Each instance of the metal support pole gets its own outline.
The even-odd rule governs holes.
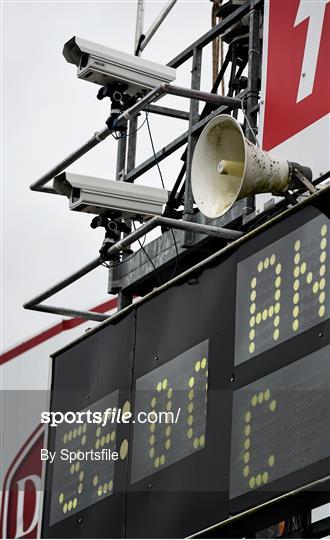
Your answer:
[[[151,39],[169,13],[174,6],[177,0],[169,0],[164,7],[154,22],[146,33],[144,38],[141,44],[140,45],[140,50],[143,51],[143,50]]]
[[[231,66],[230,77],[228,85],[229,90],[228,95],[232,97],[234,94],[234,86],[233,84],[236,76],[237,58],[236,44],[234,43],[233,42],[231,49],[231,55],[232,53],[231,62]]]
[[[256,106],[258,103],[259,87],[260,65],[260,40],[259,36],[260,28],[260,13],[258,9],[252,9],[250,12],[249,39],[249,47],[248,56],[249,60],[248,65],[248,83],[246,105],[246,113],[249,123],[246,129],[246,138],[252,142],[255,142],[257,123],[257,113]],[[250,128],[252,128],[252,133]]]
[[[193,215],[193,197],[191,185],[191,165],[194,151],[198,137],[196,133],[192,134],[192,129],[199,119],[199,102],[192,99],[190,103],[190,112],[188,136],[187,156],[186,165],[186,175],[184,199],[184,213],[183,215],[185,220],[189,221]],[[202,58],[202,48],[195,48],[193,55],[191,85],[192,90],[200,90]],[[190,247],[193,243],[193,234],[191,230],[186,230],[184,237],[184,247]]]
[[[107,255],[110,258],[120,253],[126,248],[152,230],[158,226],[162,226],[184,230],[189,230],[210,236],[221,238],[225,240],[236,240],[242,236],[242,232],[210,226],[168,218],[156,216],[152,218],[135,230],[120,240],[108,250]],[[98,257],[83,267],[24,304],[23,308],[34,310],[71,316],[100,321],[105,320],[107,316],[91,311],[81,311],[74,309],[44,305],[40,305],[43,301],[48,299],[102,264],[102,260]]]
[[[156,217],[157,225],[164,226],[181,230],[193,232],[219,238],[230,241],[235,240],[243,236],[243,233],[240,231],[211,226],[193,222],[182,220],[177,220],[172,218],[162,217]]]
[[[135,35],[134,52],[138,54],[138,49],[140,44],[141,36],[143,35],[144,19],[145,4],[145,0],[137,0],[137,7],[136,24]]]
[[[249,33],[248,69],[248,83],[247,88],[246,111],[247,118],[245,135],[247,139],[256,144],[257,124],[257,108],[259,92],[260,60],[260,39],[259,35],[260,29],[260,13],[259,9],[254,8],[254,0],[250,0],[250,4],[252,8],[250,12]],[[246,200],[247,204],[245,205],[253,211],[255,208],[255,196],[249,196]]]
[[[117,154],[116,175],[116,180],[121,180],[124,178],[125,174],[126,163],[127,143],[127,138],[125,134],[124,136],[120,137],[118,141],[117,150]],[[125,130],[124,135],[126,132]]]
[[[148,111],[149,112],[158,115],[170,117],[185,120],[189,120],[189,112],[184,111],[176,109],[154,105],[149,105],[147,109]]]
[[[128,149],[127,162],[127,172],[129,172],[135,168],[136,154],[137,129],[138,125],[138,120],[136,116],[135,118],[131,119],[129,123]]]
[[[197,88],[186,88],[166,83],[159,86],[164,90],[164,93],[198,100],[217,105],[225,105],[229,107],[241,107],[241,102],[238,98],[217,95],[211,92],[199,91],[199,87]],[[202,54],[202,49],[197,48],[196,51],[200,51],[200,53],[194,53],[193,58],[193,66],[194,64],[194,57],[199,54]],[[192,75],[192,79],[193,79],[195,71],[193,67]]]
[[[44,292],[25,303],[23,307],[26,309],[33,309],[32,306],[39,304],[62,290],[79,279],[98,267],[101,263],[100,258],[98,257],[80,269],[59,282],[48,289]]]
[[[42,312],[72,317],[77,317],[83,319],[93,320],[97,322],[102,322],[107,319],[110,315],[99,314],[95,312],[78,310],[70,308],[59,307],[47,305],[43,304],[44,305],[40,305],[32,306],[31,308],[24,306],[26,309],[30,309],[34,311]]]
[[[127,154],[127,173],[135,168],[137,138],[138,118],[136,117],[131,119],[129,123],[128,151]],[[121,268],[117,267],[112,270],[112,275],[115,279],[114,280],[114,284],[117,289],[118,293],[117,312],[123,309],[132,303],[133,299],[133,294],[121,291],[120,280],[120,269]],[[131,221],[127,221],[126,224],[131,230]],[[122,179],[126,182],[126,177]],[[123,259],[125,259],[125,255],[123,255]],[[125,238],[125,233],[123,235]],[[128,248],[131,246],[127,246]]]
[[[33,191],[42,191],[42,187],[50,180],[62,172],[68,167],[110,135],[110,132],[108,128],[105,128],[99,132],[96,132],[91,139],[90,139],[78,149],[70,154],[60,162],[54,167],[46,173],[38,180],[32,184],[31,183],[30,189]],[[49,187],[46,191],[49,192]]]
[[[128,140],[127,161],[127,172],[128,172],[135,168],[136,152],[137,137],[138,117],[136,116],[131,118],[129,122]],[[131,304],[133,300],[133,296],[122,291],[121,292],[120,279],[120,267],[116,267],[109,271],[109,279],[112,279],[112,288],[118,292],[117,310],[119,311]],[[136,24],[135,37],[135,43],[134,52],[136,56],[141,56],[141,42],[144,38],[143,30],[144,26],[144,14],[145,4],[144,0],[138,0]],[[131,229],[131,222],[129,221],[125,224]],[[121,180],[126,181],[125,175]],[[125,233],[121,236],[125,237]],[[123,259],[126,257],[123,254]]]
[[[124,179],[125,175],[126,160],[127,148],[127,136],[125,135],[118,140],[117,147],[117,155],[116,176],[116,180],[121,181]],[[116,294],[120,291],[120,282],[118,278],[118,268],[119,267],[115,266],[109,269],[109,283],[111,283],[111,293]],[[127,128],[127,122],[126,125]],[[118,307],[118,301],[117,304]]]
[[[135,168],[137,133],[138,120],[136,116],[135,118],[131,119],[129,124],[128,150],[127,155],[127,172],[129,172]],[[120,268],[115,266],[110,272],[109,278],[113,277],[113,285],[112,283],[113,290],[117,290],[118,294],[117,310],[119,311],[123,309],[132,303],[133,299],[133,294],[121,291],[120,280]],[[126,224],[131,229],[131,221],[127,221]],[[125,176],[122,180],[126,181]],[[125,255],[123,255],[123,259],[125,259]],[[125,237],[125,233],[123,236]]]

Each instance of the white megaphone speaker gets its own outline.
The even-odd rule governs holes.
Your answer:
[[[246,139],[238,122],[232,117],[228,115],[219,115],[211,120],[203,130],[196,145],[192,161],[191,180],[193,195],[198,208],[206,217],[215,218],[222,216],[241,198],[251,195],[268,192],[278,195],[283,195],[292,187],[302,187],[299,180],[312,191],[316,191],[313,185],[308,181],[312,179],[312,172],[308,167],[304,167],[273,156],[257,147]]]

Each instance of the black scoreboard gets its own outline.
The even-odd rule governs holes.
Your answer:
[[[49,429],[48,449],[59,454],[61,450],[118,452],[118,460],[78,460],[71,463],[57,459],[47,464],[42,533],[43,537],[129,537],[185,537],[256,505],[328,475],[330,463],[330,255],[329,192],[329,188],[308,203],[290,211],[267,226],[210,258],[164,288],[53,356],[51,411],[106,411],[113,408],[132,413],[132,421],[125,423],[67,423]],[[176,423],[138,422],[138,411],[158,413],[164,411],[179,413]]]

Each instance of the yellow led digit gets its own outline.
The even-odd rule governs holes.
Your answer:
[[[272,413],[276,410],[277,404],[276,399],[271,399],[271,391],[267,388],[266,390],[256,393],[251,397],[250,406],[249,408],[245,410],[243,417],[244,423],[243,432],[244,436],[243,443],[243,448],[241,453],[242,465],[242,473],[246,482],[251,489],[253,489],[267,483],[270,476],[270,472],[269,468],[273,467],[275,463],[275,456],[271,453],[266,460],[265,466],[264,470],[258,471],[253,471],[251,467],[251,456],[253,456],[253,445],[251,441],[253,440],[253,418],[257,407],[260,406],[266,407],[266,410]]]
[[[159,453],[156,453],[157,439],[156,434],[156,426],[157,418],[156,407],[165,396],[166,401],[165,408],[166,412],[170,412],[172,408],[172,401],[171,401],[173,390],[170,386],[167,378],[165,378],[156,383],[156,395],[153,396],[150,402],[151,408],[151,413],[154,413],[155,422],[149,422],[150,437],[149,440],[149,458],[152,460],[154,468],[157,469],[161,466],[165,465],[166,459],[165,451],[169,451],[171,447],[171,441],[170,437],[171,431],[171,426],[166,425],[164,426],[160,426],[160,429],[164,430],[166,438],[164,444],[165,448],[159,449]]]
[[[319,260],[319,270],[313,273],[308,267],[307,263],[303,259],[301,251],[302,247],[301,242],[299,239],[294,242],[294,268],[293,273],[294,277],[293,288],[292,331],[296,332],[299,330],[300,322],[299,316],[301,311],[299,291],[300,285],[307,284],[311,289],[313,294],[318,297],[318,301],[319,305],[318,310],[318,315],[321,319],[325,313],[325,296],[326,282],[324,276],[326,272],[325,262],[327,255],[326,251],[327,241],[327,224],[322,224],[320,231],[320,240],[319,247],[320,251]]]
[[[115,450],[115,446],[111,446],[116,441],[116,432],[113,428],[113,424],[111,420],[111,409],[108,409],[103,412],[101,423],[96,427],[94,439],[92,446],[98,451],[105,451],[101,449],[110,446],[110,451]],[[97,495],[99,497],[110,494],[113,488],[113,480],[110,479],[107,471],[101,476],[101,471],[97,471],[91,480],[91,487]],[[130,402],[126,401],[122,408],[122,413],[130,411]],[[84,473],[79,476],[79,480],[82,481],[84,477]],[[82,488],[81,483],[78,489],[78,494]],[[120,451],[120,457],[122,457],[122,451]],[[115,407],[112,411],[116,411]]]
[[[250,307],[249,311],[251,316],[249,322],[249,352],[251,355],[255,352],[257,328],[261,323],[273,318],[273,340],[278,341],[280,333],[279,327],[280,319],[280,312],[281,284],[282,280],[281,275],[282,268],[280,263],[276,263],[276,256],[273,252],[270,257],[266,257],[258,263],[257,268],[258,275],[265,271],[275,271],[274,282],[275,287],[273,304],[266,306],[259,310],[257,308],[257,286],[261,276],[254,276],[251,281],[250,286],[251,287],[250,294]]]
[[[208,375],[207,366],[207,358],[205,357],[196,362],[194,366],[194,375],[190,376],[188,380],[188,384],[187,395],[188,399],[187,410],[187,429],[186,434],[192,445],[195,450],[205,445],[205,433],[198,433],[194,427],[195,419],[194,413],[195,405],[195,401],[199,394],[204,388],[207,390],[207,379]],[[207,396],[204,402],[205,412],[206,410]],[[197,388],[196,392],[193,390]]]
[[[72,478],[72,482],[70,482],[71,490],[71,494],[69,497],[63,492],[61,492],[58,498],[58,502],[62,508],[63,515],[69,513],[77,507],[79,499],[75,496],[81,494],[83,490],[84,471],[82,470],[80,461],[77,461],[68,465],[68,473]],[[62,442],[70,444],[70,442],[76,445],[77,443],[76,439],[81,435],[82,431],[82,426],[75,427],[71,430],[63,435]]]

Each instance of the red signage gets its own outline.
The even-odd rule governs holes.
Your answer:
[[[8,470],[4,481],[1,514],[1,524],[2,538],[38,538],[39,513],[40,509],[42,488],[41,482],[42,472],[42,463],[40,459],[40,451],[44,443],[44,426],[37,428],[21,449]]]
[[[265,100],[262,147],[266,150],[270,150],[312,124],[330,112],[330,86],[329,63],[330,37],[330,0],[269,0],[268,34],[264,35],[264,46],[268,47],[267,56]]]

